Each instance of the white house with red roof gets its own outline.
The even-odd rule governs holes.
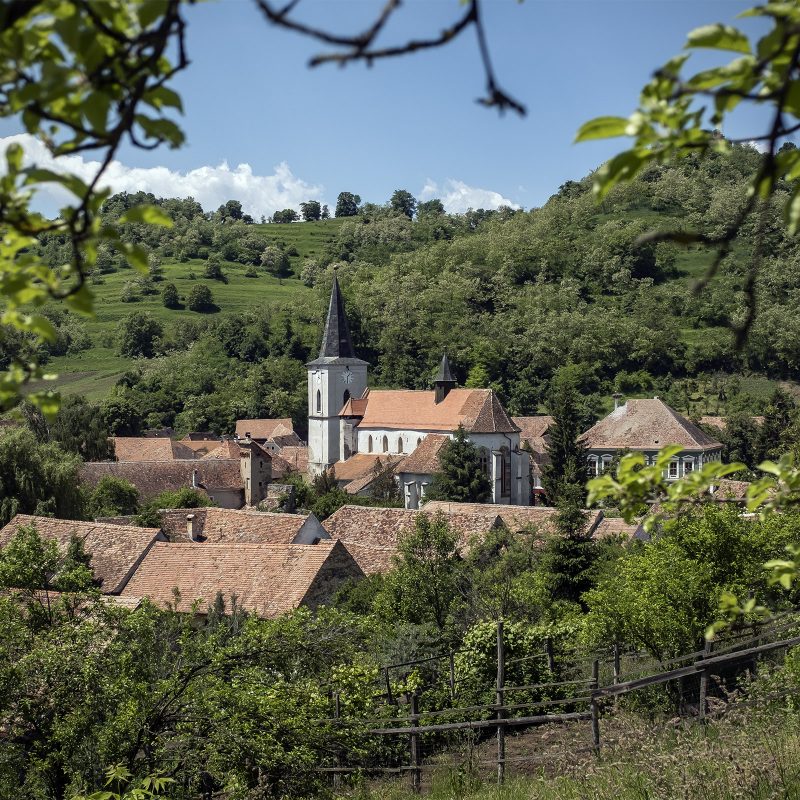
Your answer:
[[[308,364],[309,454],[309,472],[316,474],[345,463],[355,455],[412,456],[429,435],[451,437],[461,425],[470,441],[478,448],[483,466],[491,485],[491,503],[528,506],[530,497],[530,475],[529,454],[520,448],[520,428],[509,418],[493,390],[458,388],[445,354],[431,390],[380,390],[367,388],[368,364],[355,356],[338,281],[334,275],[327,320],[319,357]],[[433,474],[418,472],[419,466],[403,471],[402,462],[394,471],[400,478],[407,508],[417,508]]]

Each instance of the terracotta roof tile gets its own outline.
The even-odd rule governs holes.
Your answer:
[[[396,554],[401,537],[414,530],[417,516],[426,512],[393,508],[377,508],[346,505],[339,509],[325,521],[325,527],[333,539],[341,540],[366,574],[386,571],[392,567],[392,557]],[[465,550],[473,537],[483,535],[496,525],[497,514],[494,519],[487,515],[455,512],[446,515],[449,523],[458,536],[459,547]]]
[[[366,453],[356,453],[347,460],[336,462],[333,466],[336,481],[351,481],[374,474],[377,465],[395,464],[402,460],[403,455],[397,455]]]
[[[240,448],[237,442],[230,439],[226,439],[208,451],[203,457],[205,459],[240,459]]]
[[[451,438],[447,435],[430,433],[426,435],[420,445],[408,456],[403,459],[397,466],[395,470],[396,473],[422,474],[427,475],[433,474],[439,470],[439,453],[443,445]]]
[[[274,617],[294,609],[303,604],[315,607],[328,599],[343,580],[363,575],[348,551],[339,542],[324,542],[314,545],[241,544],[209,544],[158,542],[153,546],[124,591],[125,596],[147,597],[161,606],[175,603],[175,588],[181,593],[176,610],[191,611],[194,601],[200,601],[200,611],[204,611],[221,594],[230,609],[234,596],[239,607],[263,617]]]
[[[513,421],[521,430],[520,436],[522,444],[526,442],[531,452],[531,468],[533,474],[541,474],[542,467],[550,463],[550,458],[546,449],[549,438],[546,431],[553,423],[553,416],[541,415],[530,417],[512,417]]]
[[[80,475],[81,481],[93,487],[105,476],[112,476],[129,481],[139,490],[141,500],[150,500],[164,491],[175,491],[193,485],[193,472],[197,470],[197,480],[201,487],[208,489],[244,490],[241,475],[240,459],[214,459],[138,462],[87,462],[81,466]]]
[[[392,390],[373,390],[368,394],[366,411],[359,425],[359,429],[403,429],[435,431],[453,431],[462,424],[468,432],[515,432],[519,429],[509,419],[493,391],[488,389],[457,389],[450,391],[441,403],[436,404],[434,391]]]
[[[273,456],[272,467],[273,480],[280,478],[291,472],[295,472],[301,474],[306,474],[308,470],[308,447],[302,446],[290,446],[286,447],[282,447],[278,454]]]
[[[743,502],[746,498],[747,491],[750,486],[750,482],[725,479],[721,479],[717,488],[713,495],[716,500],[730,500]]]
[[[276,435],[285,435],[293,433],[293,424],[291,418],[283,418],[279,419],[253,419],[237,420],[235,432],[239,437],[244,438],[249,431],[251,438],[258,440],[270,440]]]
[[[187,524],[187,515],[192,514],[194,518],[194,529],[201,541],[212,543],[235,543],[290,544],[298,534],[310,515],[276,513],[208,507],[203,508],[172,509],[161,511],[162,529],[169,539],[174,542],[184,542],[188,539]]]
[[[585,444],[592,449],[606,449],[657,450],[669,445],[679,445],[689,451],[719,450],[722,445],[659,399],[650,399],[630,399],[597,423],[581,437]]]
[[[611,518],[603,517],[596,526],[593,531],[593,538],[597,539],[601,539],[613,536],[621,536],[628,540],[632,539],[643,531],[642,526],[640,522],[627,523],[623,518]]]
[[[121,462],[132,461],[170,461],[178,459],[192,459],[196,457],[194,451],[182,443],[168,438],[154,437],[112,437],[116,460]]]
[[[65,551],[74,535],[83,541],[86,550],[91,556],[91,562],[95,576],[101,583],[101,590],[108,594],[116,594],[122,590],[135,567],[160,535],[160,531],[156,529],[91,522],[64,520],[38,516],[16,515],[0,532],[0,548],[7,544],[20,527],[34,525],[43,538],[56,541],[61,549]]]
[[[443,501],[429,501],[424,506],[424,510],[430,513],[440,510],[446,514],[465,513],[476,515],[482,515],[487,518],[492,519],[499,517],[505,526],[512,532],[518,532],[528,528],[536,528],[549,533],[555,532],[555,517],[557,513],[557,509],[553,507],[541,506],[524,506],[493,504],[467,503],[458,503]],[[588,530],[593,530],[602,518],[602,511],[594,510],[586,510]]]

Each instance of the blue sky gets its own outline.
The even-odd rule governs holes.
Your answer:
[[[485,0],[485,21],[496,71],[503,88],[527,106],[528,116],[502,115],[474,103],[485,87],[473,31],[443,49],[365,66],[307,68],[307,58],[325,48],[298,35],[270,27],[250,0],[218,0],[187,8],[190,67],[175,83],[184,100],[187,143],[180,151],[121,151],[116,188],[149,188],[159,193],[194,194],[206,204],[240,192],[253,211],[270,212],[271,207],[296,204],[307,195],[333,203],[339,190],[352,191],[373,202],[385,202],[395,188],[406,188],[417,196],[450,195],[452,205],[496,203],[504,199],[526,207],[541,205],[565,180],[579,178],[621,148],[619,141],[572,145],[575,132],[583,121],[601,114],[627,115],[634,109],[639,91],[654,68],[682,49],[688,30],[711,21],[733,22],[736,13],[752,4],[731,0]],[[382,40],[387,43],[438,31],[464,9],[456,0],[406,0]],[[384,0],[304,0],[300,7],[306,17],[347,32],[362,29]],[[744,114],[727,133],[750,136],[764,125]]]

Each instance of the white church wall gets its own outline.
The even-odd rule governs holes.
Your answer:
[[[452,431],[435,431],[395,430],[389,429],[365,429],[358,428],[358,453],[391,454],[409,454],[413,452],[429,433],[435,433],[452,436]],[[386,449],[384,449],[384,436],[386,440]],[[372,446],[370,450],[370,437],[372,441]]]

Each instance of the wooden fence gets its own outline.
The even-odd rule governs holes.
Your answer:
[[[513,663],[532,658],[545,658],[552,673],[555,669],[552,644],[548,642],[544,652],[519,659],[506,660],[502,621],[497,623],[495,703],[423,711],[419,709],[420,691],[410,692],[399,698],[393,696],[389,671],[435,661],[446,661],[451,701],[456,697],[455,651],[385,666],[382,671],[382,683],[387,691],[379,696],[399,708],[400,702],[408,708],[408,713],[375,720],[346,719],[342,717],[339,694],[333,696],[334,714],[333,719],[319,721],[358,725],[373,737],[408,737],[408,764],[397,766],[356,766],[344,764],[340,755],[335,765],[320,767],[320,771],[334,774],[334,785],[339,785],[340,776],[350,773],[410,773],[411,787],[416,793],[421,790],[423,770],[432,766],[423,764],[421,752],[421,737],[427,734],[495,729],[496,753],[493,762],[498,783],[504,781],[507,763],[532,759],[507,759],[506,754],[506,733],[509,728],[590,721],[591,743],[580,751],[599,753],[602,743],[601,729],[602,707],[607,701],[652,687],[699,676],[699,690],[695,716],[703,722],[707,715],[709,681],[715,671],[756,660],[764,655],[800,644],[800,635],[774,639],[793,627],[800,627],[800,617],[793,611],[743,636],[731,636],[725,644],[713,651],[709,642],[704,649],[660,662],[661,671],[623,680],[622,661],[634,663],[639,653],[624,654],[616,644],[601,653],[594,653],[588,662],[592,666],[589,678],[548,683],[514,686],[506,685],[506,667]],[[578,690],[578,696],[523,703],[508,702],[508,696],[515,692],[537,690],[547,693],[568,688]],[[477,715],[482,713],[489,717],[455,722],[428,722],[447,715]],[[611,666],[611,682],[605,685],[600,684],[600,664]]]

